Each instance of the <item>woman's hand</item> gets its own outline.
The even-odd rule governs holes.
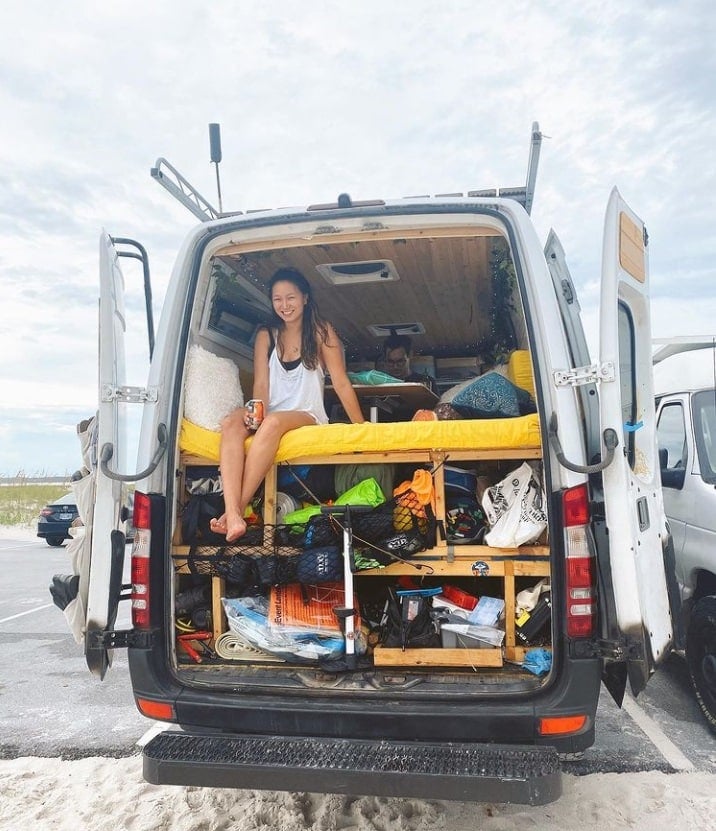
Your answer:
[[[362,412],[355,392],[346,371],[343,346],[331,324],[327,324],[327,337],[326,342],[319,345],[321,359],[326,370],[330,376],[332,385],[345,411],[352,423],[364,423],[365,419]]]

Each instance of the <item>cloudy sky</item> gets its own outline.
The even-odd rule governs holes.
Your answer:
[[[533,216],[542,241],[553,226],[565,247],[593,346],[603,217],[609,192],[614,184],[647,224],[650,235],[654,335],[714,334],[716,327],[716,50],[716,7],[711,0],[560,2],[533,0],[379,0],[258,0],[79,2],[28,1],[0,12],[0,274],[4,294],[0,310],[0,475],[62,473],[80,466],[74,425],[96,407],[97,250],[100,230],[139,240],[148,249],[153,278],[154,310],[157,317],[176,250],[195,219],[150,178],[149,170],[159,156],[167,157],[210,202],[217,202],[214,169],[209,162],[208,123],[222,124],[221,185],[226,211],[328,201],[344,190],[358,199],[524,185],[532,121],[544,134]],[[134,291],[133,384],[144,381],[141,275],[128,267],[126,277]]]

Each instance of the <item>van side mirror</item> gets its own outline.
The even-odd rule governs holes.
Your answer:
[[[667,468],[663,466],[662,459],[662,450],[659,451],[660,461],[660,473],[662,486],[678,490],[683,489],[685,481],[686,472],[685,468]]]
[[[668,468],[668,449],[660,446],[658,452],[662,486],[674,489],[681,490],[684,486],[686,470],[682,467]]]

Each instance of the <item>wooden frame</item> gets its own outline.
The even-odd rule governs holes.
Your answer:
[[[502,579],[505,604],[505,641],[502,649],[465,649],[375,650],[375,666],[414,666],[489,667],[502,666],[502,653],[507,661],[521,663],[526,649],[516,643],[514,610],[515,606],[515,578],[526,576],[542,578],[550,575],[549,547],[544,545],[521,546],[517,549],[496,548],[485,545],[454,545],[439,539],[436,546],[403,563],[394,563],[383,568],[359,571],[353,576],[357,581],[376,576],[391,576],[416,575],[416,564],[430,569],[430,576],[470,577],[479,576]],[[520,460],[541,458],[540,449],[505,448],[492,450],[430,450],[369,453],[345,453],[326,456],[308,456],[290,460],[292,464],[304,464],[411,463],[434,464],[435,468],[436,519],[445,521],[444,461]],[[266,525],[275,525],[278,465],[272,465],[265,478],[263,519]],[[216,639],[226,629],[226,620],[220,599],[224,589],[223,578],[212,577],[213,634]],[[181,558],[188,554],[190,546],[174,545],[175,568],[181,572]],[[217,463],[199,457],[182,455],[182,465],[212,465]]]

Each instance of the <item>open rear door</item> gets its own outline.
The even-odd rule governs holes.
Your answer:
[[[101,634],[114,626],[121,588],[125,546],[121,515],[124,498],[122,483],[105,475],[99,465],[96,471],[95,494],[90,546],[91,554],[86,602],[85,651],[88,668],[102,678],[111,664],[111,652],[101,642]],[[124,280],[111,236],[103,232],[100,238],[99,365],[99,401],[97,435],[97,445],[100,455],[109,444],[115,459],[126,444],[124,440],[124,421],[122,417],[119,391],[125,384],[125,345]]]
[[[571,365],[575,367],[585,367],[591,364],[590,351],[585,337],[580,307],[562,244],[554,230],[550,229],[544,251],[558,303],[563,324],[568,335],[567,341],[570,351]],[[589,447],[600,447],[598,400],[596,382],[586,384],[581,384],[575,388],[584,414]]]
[[[611,194],[607,208],[603,249],[600,337],[600,359],[603,366],[609,362],[618,370],[615,383],[601,383],[600,400],[602,429],[613,428],[620,440],[613,461],[602,471],[616,621],[611,621],[626,650],[627,668],[632,690],[636,694],[644,687],[655,668],[668,652],[673,636],[665,570],[665,552],[670,544],[663,508],[657,446],[652,371],[652,353],[649,296],[647,237],[643,222],[631,211],[615,188]]]

